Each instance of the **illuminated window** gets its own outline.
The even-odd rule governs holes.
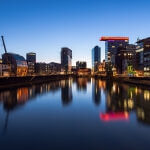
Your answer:
[[[150,45],[145,45],[145,47],[149,48],[150,46]]]

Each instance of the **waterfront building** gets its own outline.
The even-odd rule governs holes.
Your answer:
[[[104,75],[105,77],[106,73],[106,63],[104,59],[103,62],[100,63],[98,67],[98,71],[100,75]]]
[[[26,58],[27,62],[32,62],[36,63],[36,53],[31,52],[26,54]]]
[[[61,61],[62,69],[66,72],[71,72],[72,64],[72,50],[66,47],[63,47],[61,50]]]
[[[52,62],[50,63],[49,63],[51,71],[51,73],[55,73],[56,74],[61,72],[61,64],[59,63]]]
[[[97,72],[98,70],[98,65],[100,64],[101,60],[101,48],[99,46],[95,46],[92,50],[92,70],[93,72]]]
[[[35,70],[36,74],[41,75],[46,75],[51,74],[51,68],[50,64],[44,63],[36,63],[35,68]]]
[[[28,68],[27,63],[24,57],[18,54],[10,53],[4,53],[2,56],[2,61],[6,68],[4,72],[8,72],[6,73],[9,74],[11,76],[26,76],[27,74]]]
[[[144,72],[145,77],[146,76],[150,76],[150,37],[140,40],[137,41],[138,47],[137,52],[136,50],[137,54],[137,60],[138,62],[141,66],[141,70],[145,71]]]
[[[143,76],[144,74],[144,68],[143,55],[143,50],[144,50],[142,45],[138,44],[136,50],[136,71],[138,75],[139,76]]]
[[[91,69],[87,68],[83,69],[77,69],[77,76],[82,77],[91,75]]]
[[[32,75],[33,74],[35,73],[35,69],[36,59],[36,53],[31,52],[26,54],[26,58],[28,65],[28,74]]]
[[[126,48],[126,46],[127,46],[129,42],[129,38],[127,37],[101,37],[100,41],[105,41],[105,61],[107,62],[111,62],[114,67],[115,65],[115,57],[117,53],[118,47],[122,47]]]
[[[136,45],[130,44],[129,44],[125,47],[127,48],[122,47],[118,47],[117,52],[117,54],[115,56],[116,68],[117,74],[131,75],[135,75],[136,74],[135,70],[136,66]]]
[[[87,67],[87,63],[84,61],[77,61],[76,64],[76,68],[79,69],[86,69]]]
[[[71,73],[72,71],[72,74],[76,75],[77,74],[77,70],[76,66],[72,66]]]

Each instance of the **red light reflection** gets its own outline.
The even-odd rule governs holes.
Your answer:
[[[112,121],[125,120],[129,120],[129,113],[127,112],[115,112],[117,113],[111,112],[113,113],[100,113],[100,115],[99,115],[101,120],[107,122]]]

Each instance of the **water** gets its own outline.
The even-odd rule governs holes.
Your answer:
[[[150,90],[144,87],[137,87],[132,85],[122,84],[91,79],[84,78],[74,79],[65,80],[32,86],[0,91],[0,150],[10,149],[19,150],[25,149],[40,150],[50,149],[55,150],[55,149],[76,150],[101,150],[120,149],[124,150],[131,149],[142,150],[150,148]]]

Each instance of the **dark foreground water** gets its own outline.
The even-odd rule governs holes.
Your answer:
[[[139,87],[128,85],[109,82],[99,80],[85,79],[80,78],[78,79],[71,79],[28,87],[24,87],[10,90],[0,91],[0,150],[23,150],[21,149],[30,150],[46,150],[44,149],[53,150],[57,149],[60,150],[106,150],[118,150],[146,150],[150,149],[150,90],[143,87]]]

